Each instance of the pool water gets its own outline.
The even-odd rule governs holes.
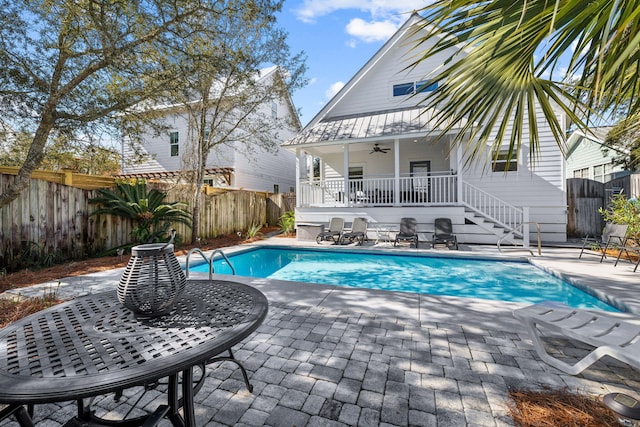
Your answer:
[[[233,254],[228,257],[237,275],[273,279],[396,291],[519,302],[535,303],[543,301],[556,301],[578,308],[594,308],[616,312],[615,308],[560,279],[526,262],[486,260],[390,254],[349,252],[332,250],[290,249],[263,247]],[[214,269],[216,273],[231,274],[231,269],[224,260],[215,258]],[[208,272],[208,264],[190,265],[190,272]]]

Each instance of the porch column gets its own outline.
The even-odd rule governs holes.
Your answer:
[[[397,137],[394,141],[394,205],[398,205],[400,202],[400,154],[399,150],[400,146],[399,140]]]
[[[459,143],[456,150],[456,176],[457,190],[456,195],[457,193],[457,198],[456,202],[460,204],[464,201],[463,198],[463,192],[462,169],[463,168],[462,159],[463,152]]]
[[[350,202],[349,181],[349,144],[345,144],[343,147],[343,152],[344,184],[344,193],[343,200],[344,206],[349,206]]]
[[[301,171],[305,169],[303,163],[306,156],[303,153],[301,149],[298,146],[296,149],[296,160],[297,158],[296,166],[296,170],[295,174],[296,178],[295,186],[296,192],[296,206],[297,208],[301,207],[301,204],[303,196],[301,192]]]

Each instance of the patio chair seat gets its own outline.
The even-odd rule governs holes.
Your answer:
[[[418,235],[416,231],[417,223],[415,218],[402,218],[400,224],[400,231],[395,237],[394,244],[394,248],[399,241],[409,241],[409,244],[414,243],[416,248],[418,248]]]
[[[368,225],[368,221],[364,218],[355,218],[353,221],[352,228],[350,232],[346,232],[341,235],[339,242],[340,244],[357,242],[361,246],[366,239],[366,233]]]
[[[586,248],[589,248],[595,250],[601,250],[602,254],[600,260],[601,263],[606,257],[606,251],[611,248],[619,247],[624,247],[626,241],[626,237],[628,229],[628,225],[622,224],[606,223],[602,236],[598,237],[591,237],[588,235],[584,237],[579,259],[581,258]]]
[[[444,244],[448,247],[452,247],[457,250],[458,246],[457,236],[453,233],[453,229],[451,219],[447,218],[436,218],[434,222],[434,231],[432,243],[432,247],[438,244]]]
[[[640,370],[640,343],[637,339],[640,335],[640,325],[624,321],[614,317],[599,313],[569,307],[563,304],[552,302],[544,302],[513,311],[515,317],[523,322],[532,338],[536,352],[543,361],[556,368],[571,375],[577,375],[604,356],[611,356]],[[572,365],[549,354],[544,347],[541,337],[541,329],[547,330],[589,345],[596,348],[576,363]]]
[[[342,234],[344,230],[344,219],[339,217],[333,217],[330,221],[328,231],[324,231],[319,233],[316,238],[317,243],[319,244],[323,241],[331,240],[334,244],[338,243]]]

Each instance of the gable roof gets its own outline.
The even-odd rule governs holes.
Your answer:
[[[613,128],[610,126],[604,126],[598,127],[589,128],[590,132],[586,133],[580,130],[577,130],[572,133],[567,140],[567,152],[566,157],[568,158],[581,146],[581,142],[586,139],[599,145],[603,146],[608,132]],[[610,147],[611,150],[623,153],[623,151],[614,147]]]
[[[282,146],[295,146],[313,144],[329,144],[335,141],[343,141],[356,142],[360,140],[373,139],[386,136],[422,136],[436,129],[428,126],[436,110],[429,110],[417,103],[413,105],[400,108],[378,111],[362,112],[349,115],[331,115],[335,108],[339,103],[349,96],[359,82],[375,68],[387,54],[397,47],[401,41],[415,30],[415,25],[419,23],[423,24],[423,18],[415,11],[394,34],[356,73],[332,98],[314,117],[299,134],[285,142]]]

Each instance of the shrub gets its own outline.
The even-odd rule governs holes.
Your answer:
[[[259,231],[262,229],[262,225],[260,225],[256,224],[249,227],[246,233],[246,238],[249,239],[262,235],[263,234]]]
[[[283,214],[280,218],[278,224],[280,227],[283,234],[292,234],[294,230],[295,224],[295,211],[288,211]]]
[[[620,224],[626,224],[630,227],[628,233],[630,237],[640,238],[640,201],[634,198],[628,199],[622,194],[617,194],[611,200],[610,205],[607,210],[600,208],[599,211],[605,221]]]

